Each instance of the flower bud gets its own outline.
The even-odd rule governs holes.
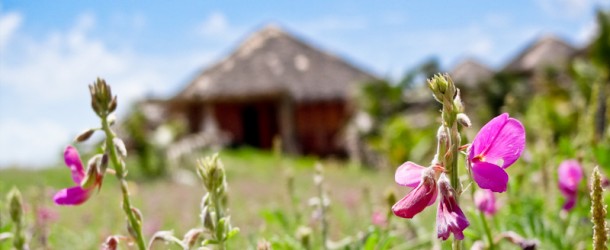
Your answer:
[[[457,118],[457,122],[463,126],[466,127],[470,127],[472,125],[470,120],[468,116],[466,114],[462,113],[458,113]]]
[[[437,74],[432,78],[427,80],[429,88],[433,91],[433,97],[439,102],[444,104],[444,101],[452,101],[456,93],[456,87],[451,79],[448,74]]]
[[[324,179],[323,174],[323,168],[322,164],[318,163],[316,163],[315,170],[314,179],[314,183],[316,186],[320,186],[322,183]]]
[[[116,149],[123,158],[127,157],[127,153],[126,148],[124,143],[120,138],[116,137],[113,139],[113,143]]]
[[[395,194],[393,189],[389,188],[387,189],[386,189],[384,197],[387,205],[388,205],[389,209],[390,208],[397,202],[397,198]]]
[[[306,226],[301,226],[297,229],[296,234],[296,238],[300,241],[302,246],[306,249],[310,249],[311,243],[312,229]]]
[[[131,209],[136,218],[136,219],[140,224],[142,221],[142,214],[139,209],[135,208],[136,207],[131,207]]]
[[[117,96],[115,95],[112,99],[108,106],[108,111],[111,113],[115,111],[117,106]]]
[[[203,224],[206,229],[211,231],[212,230],[215,228],[213,220],[212,215],[208,206],[205,206],[202,210],[201,215]]]
[[[106,172],[108,165],[109,157],[107,153],[106,153],[104,154],[103,154],[99,164],[98,167],[98,172],[100,175],[104,175]]]
[[[444,196],[446,197],[453,196],[454,191],[451,185],[450,181],[447,177],[445,173],[441,174],[437,182],[439,189],[440,193]]]
[[[89,86],[92,102],[92,107],[96,114],[101,117],[107,116],[112,111],[109,111],[110,103],[111,105],[112,95],[111,88],[107,84],[104,79],[98,78],[93,84]]]
[[[198,228],[195,228],[190,230],[185,234],[183,242],[188,248],[189,249],[193,248],[202,234],[203,234],[203,230]]]
[[[82,180],[80,184],[83,189],[88,189],[94,186],[97,181],[102,174],[102,173],[98,172],[99,170],[98,166],[103,156],[101,154],[97,154],[90,159],[87,164],[87,169],[85,177]]]
[[[93,135],[96,130],[97,129],[89,129],[79,134],[74,140],[76,142],[83,142],[87,140]]]
[[[114,114],[110,114],[109,116],[108,114],[108,122],[110,126],[114,125],[116,122],[116,116]]]
[[[271,243],[267,241],[264,239],[260,240],[259,240],[257,244],[257,250],[272,250]]]
[[[14,187],[13,187],[7,196],[7,199],[9,203],[9,212],[11,220],[16,224],[20,224],[22,220],[23,214],[23,203],[22,196],[18,189]]]
[[[440,125],[437,131],[437,139],[439,143],[446,143],[448,139],[447,130],[444,126]]]
[[[198,169],[197,170],[198,174],[202,179],[207,190],[210,191],[215,190],[226,182],[225,177],[224,169],[221,162],[218,159],[217,153],[211,157],[207,157],[199,161]]]
[[[116,236],[109,236],[106,240],[102,246],[102,250],[117,250],[118,248],[119,238]]]
[[[461,95],[460,90],[456,88],[456,92],[455,97],[453,100],[453,102],[454,110],[457,112],[463,112],[464,110],[463,103],[461,99]]]

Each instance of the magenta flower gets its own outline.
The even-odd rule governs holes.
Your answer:
[[[407,162],[398,168],[395,175],[396,182],[400,185],[409,186],[417,186],[412,190],[407,195],[392,206],[392,210],[395,215],[404,218],[411,218],[422,211],[428,206],[434,203],[437,195],[436,176],[440,169],[436,166],[425,168],[411,162]],[[415,178],[419,174],[419,178]]]
[[[404,218],[412,218],[416,215],[435,202],[439,188],[442,195],[441,201],[439,203],[437,213],[437,231],[438,237],[447,240],[452,232],[456,239],[464,239],[462,231],[470,225],[464,214],[458,205],[455,198],[453,190],[445,174],[443,173],[444,169],[440,166],[436,165],[426,168],[418,165],[412,162],[406,162],[398,168],[395,174],[395,179],[398,184],[415,188],[402,199],[392,206],[392,210],[395,215]]]
[[[454,194],[454,192],[447,177],[443,173],[438,182],[438,186],[440,190],[441,196],[437,212],[437,237],[447,241],[451,233],[453,233],[455,239],[460,240],[464,239],[463,231],[469,226],[469,222],[457,203]]]
[[[84,189],[81,186],[81,181],[85,178],[86,174],[77,150],[73,146],[69,146],[65,149],[64,156],[65,165],[70,169],[73,180],[76,186],[60,190],[54,196],[54,202],[59,205],[78,205],[84,203],[91,195],[94,189],[101,186],[102,175],[97,175],[94,185],[88,188]]]
[[[387,219],[385,214],[381,212],[377,211],[374,211],[371,217],[372,224],[381,227],[385,227],[387,224]]]
[[[494,215],[497,211],[497,206],[495,197],[494,193],[490,190],[486,189],[480,189],[475,192],[474,198],[474,202],[477,208],[481,211],[488,215]]]
[[[508,114],[504,113],[494,118],[483,127],[476,136],[470,148],[468,159],[474,181],[483,189],[488,189],[494,192],[503,192],[507,190],[508,176],[505,170],[517,160],[520,156],[525,147],[525,131],[523,125],[517,120],[513,118],[509,118]]]
[[[576,202],[578,190],[578,187],[583,177],[583,172],[582,168],[579,163],[575,160],[564,160],[560,165],[558,169],[558,182],[559,188],[561,192],[566,198],[566,202],[563,206],[563,210],[571,210],[574,206]]]

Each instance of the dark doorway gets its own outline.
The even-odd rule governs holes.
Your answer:
[[[256,106],[252,105],[245,105],[241,112],[242,118],[242,126],[244,134],[244,143],[248,145],[256,147],[260,147],[259,128],[259,115]]]

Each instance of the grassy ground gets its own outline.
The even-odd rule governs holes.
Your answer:
[[[312,210],[307,205],[309,198],[317,195],[313,180],[315,158],[300,157],[280,159],[269,152],[246,149],[219,152],[226,169],[229,186],[229,203],[233,224],[241,229],[240,235],[235,242],[236,250],[255,243],[263,237],[269,238],[282,232],[293,235],[279,219],[283,216],[288,220],[294,219],[295,209],[292,205],[287,186],[289,175],[294,177],[295,194],[298,198],[297,210],[302,216],[301,224],[315,228],[317,224],[310,220]],[[64,165],[41,170],[7,169],[0,171],[0,193],[5,195],[12,186],[18,187],[24,193],[31,213],[39,207],[47,207],[58,216],[52,219],[49,229],[49,240],[54,249],[96,249],[106,236],[119,233],[125,234],[124,217],[119,207],[118,185],[113,176],[106,175],[101,191],[83,205],[74,207],[60,207],[53,204],[51,198],[55,190],[73,185],[68,172]],[[337,240],[364,230],[370,225],[371,202],[379,204],[384,201],[377,195],[371,199],[366,198],[364,193],[381,194],[387,187],[394,187],[392,175],[350,166],[338,161],[323,161],[325,168],[325,185],[331,200],[331,238]],[[200,226],[199,213],[199,206],[204,190],[199,179],[194,175],[181,175],[181,181],[169,180],[130,182],[132,196],[137,207],[141,209],[145,219],[144,229],[148,237],[158,230],[173,229],[176,235],[182,235],[190,228]],[[137,176],[137,171],[132,171],[133,176]]]
[[[287,243],[295,240],[299,226],[307,226],[313,230],[314,244],[319,244],[319,222],[308,203],[317,192],[313,181],[315,158],[301,157],[286,157],[281,159],[269,152],[245,148],[220,152],[220,157],[224,164],[229,184],[229,202],[232,224],[242,229],[237,238],[231,240],[229,249],[254,249],[259,239]],[[557,188],[555,167],[566,157],[550,158],[544,161],[533,161],[527,157],[514,164],[508,171],[511,178],[507,192],[496,195],[501,205],[498,214],[488,218],[492,233],[497,236],[502,232],[513,231],[526,238],[536,240],[543,249],[586,249],[590,245],[592,225],[589,221],[589,201],[586,181],[581,184],[578,204],[570,213],[560,211],[564,200]],[[8,169],[0,170],[0,193],[3,198],[11,187],[16,186],[24,193],[29,225],[35,225],[35,213],[44,207],[51,214],[48,225],[32,227],[34,234],[32,241],[33,250],[40,246],[40,228],[47,228],[49,245],[54,249],[98,249],[105,237],[115,234],[126,234],[125,220],[120,208],[117,183],[114,176],[107,175],[102,190],[83,205],[74,207],[60,207],[53,204],[51,198],[55,190],[74,185],[65,166],[56,166],[42,170]],[[376,171],[350,165],[340,161],[324,160],[324,185],[331,201],[329,216],[330,239],[336,243],[349,238],[355,239],[372,232],[371,219],[373,211],[388,212],[384,194],[390,189],[400,198],[409,191],[394,184],[393,171]],[[141,209],[144,219],[144,231],[148,239],[156,230],[172,230],[180,237],[191,228],[200,226],[199,212],[201,198],[205,192],[200,180],[192,173],[194,165],[184,167],[179,181],[167,179],[155,181],[131,181],[130,188],[135,206]],[[383,232],[382,237],[394,240],[393,249],[414,249],[447,248],[449,243],[436,240],[435,219],[437,206],[432,206],[411,220],[392,218],[392,230]],[[469,246],[485,237],[483,226],[471,198],[472,186],[465,189],[460,202],[471,225],[465,232],[465,245]],[[294,195],[297,199],[294,205],[289,194],[288,181],[291,175],[294,180]],[[504,239],[497,249],[520,249]],[[133,163],[127,163],[130,168],[130,179],[140,179]],[[7,220],[6,204],[0,204],[0,219]],[[300,249],[286,246],[275,249]],[[165,245],[158,245],[156,249],[167,249]],[[469,183],[463,174],[465,187]],[[202,157],[213,152],[202,152]],[[0,249],[9,248],[0,244]],[[606,191],[606,200],[610,199]]]

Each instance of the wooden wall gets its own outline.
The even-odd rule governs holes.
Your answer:
[[[325,156],[330,155],[342,155],[345,151],[339,143],[340,132],[346,122],[347,117],[346,104],[342,101],[326,101],[324,102],[313,102],[295,103],[292,107],[292,115],[294,119],[294,135],[297,146],[301,153]],[[273,145],[273,138],[280,133],[279,122],[280,101],[263,101],[237,102],[221,102],[213,103],[213,111],[219,129],[230,133],[234,145],[249,144],[258,148],[270,149]],[[188,116],[191,130],[201,127],[203,117],[202,113],[203,108],[197,108],[193,106],[189,108]],[[251,117],[243,112],[256,112],[255,119]],[[252,145],[252,136],[256,136],[255,141],[256,145]],[[251,121],[245,121],[246,117],[250,117]]]
[[[329,101],[325,102],[318,102],[302,103],[295,106],[295,120],[297,141],[303,154],[329,155],[334,154],[341,154],[345,151],[338,143],[341,130],[346,122],[346,111],[345,103],[341,101]]]
[[[229,132],[232,136],[234,144],[249,144],[252,146],[268,149],[272,147],[273,139],[278,133],[277,106],[276,102],[266,101],[257,101],[259,102],[239,103],[221,102],[214,105],[214,111],[217,122],[220,129]],[[255,119],[250,121],[244,120],[244,112],[255,112]],[[256,137],[253,142],[252,137]],[[247,132],[252,133],[247,135]]]

